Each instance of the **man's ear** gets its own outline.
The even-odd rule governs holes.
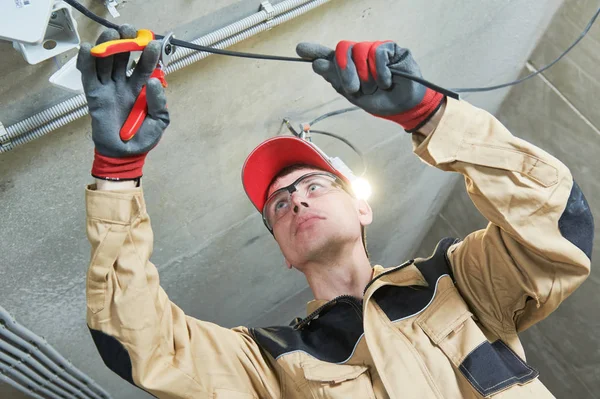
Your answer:
[[[373,213],[371,208],[367,201],[363,199],[359,199],[358,202],[358,210],[359,220],[362,226],[366,226],[371,224],[373,219]]]

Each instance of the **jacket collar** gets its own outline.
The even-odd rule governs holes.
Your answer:
[[[310,301],[309,301],[306,306],[307,315],[309,315],[319,308],[328,302],[327,300],[318,299],[314,299]],[[373,274],[372,278],[375,278],[385,270],[383,267],[384,266],[377,265],[373,266]]]

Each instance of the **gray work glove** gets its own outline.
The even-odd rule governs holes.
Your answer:
[[[142,177],[142,168],[147,154],[160,140],[164,131],[170,122],[164,90],[160,81],[150,77],[156,67],[161,51],[161,41],[152,41],[145,48],[135,69],[130,77],[126,76],[129,53],[123,53],[103,58],[95,58],[90,52],[92,46],[87,43],[81,44],[76,67],[82,72],[82,81],[92,120],[92,137],[95,144],[95,157],[92,169],[93,176],[110,180],[127,180]],[[126,142],[120,138],[120,131],[144,85],[146,85],[146,93],[148,108],[148,114],[135,136]],[[111,40],[136,38],[137,30],[129,25],[121,25],[119,32],[112,29],[105,30],[98,39],[96,45]]]
[[[335,51],[322,45],[311,43],[300,43],[296,49],[299,56],[313,61],[313,70],[331,84],[335,90],[354,104],[373,115],[397,122],[408,131],[415,130],[425,123],[441,104],[444,99],[443,95],[409,79],[394,75],[394,70],[421,77],[420,69],[409,51],[392,42],[360,42],[340,41]]]

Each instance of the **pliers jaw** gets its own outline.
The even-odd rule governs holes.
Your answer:
[[[161,54],[159,58],[159,67],[164,68],[168,66],[175,51],[177,47],[171,43],[171,40],[174,36],[172,32],[171,33],[166,34],[162,40]]]

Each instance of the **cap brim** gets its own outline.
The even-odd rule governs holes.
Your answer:
[[[347,182],[347,178],[334,168],[325,156],[310,143],[305,140],[291,136],[279,136],[266,140],[254,149],[247,158],[242,169],[242,180],[244,188],[249,198],[260,213],[262,211],[267,198],[267,193],[270,184],[276,175],[284,168],[296,164],[306,164],[332,173]]]

